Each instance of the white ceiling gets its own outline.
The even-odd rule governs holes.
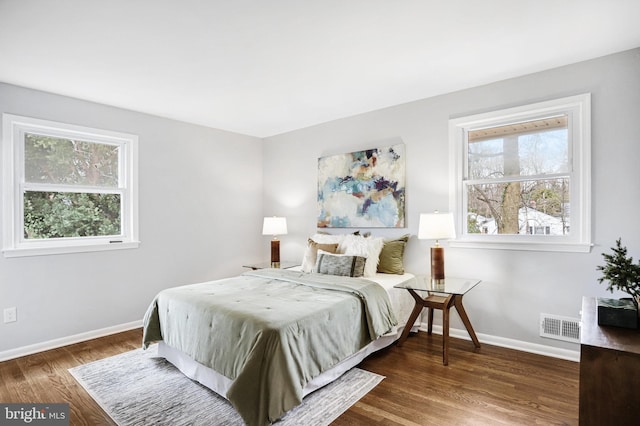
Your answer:
[[[323,122],[589,59],[640,46],[640,0],[225,0],[0,0],[0,81],[259,137],[266,137]]]

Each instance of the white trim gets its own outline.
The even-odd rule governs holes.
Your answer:
[[[530,353],[577,362],[580,360],[580,350],[575,351],[522,341],[480,333],[475,333],[482,344],[486,344],[520,351]],[[466,329],[460,329],[450,328],[449,335],[453,337],[466,340],[471,341],[470,337]],[[433,332],[442,335],[442,326],[433,324]],[[427,332],[427,324],[423,323],[419,328],[419,331]]]
[[[122,332],[142,327],[142,320],[132,322],[57,339],[0,352],[0,362],[73,344]],[[487,344],[545,356],[579,362],[580,351],[575,351],[563,349],[480,333],[476,333],[482,344]],[[470,341],[470,337],[465,329],[450,328],[449,336]],[[433,324],[433,332],[442,335],[442,326]],[[427,323],[423,323],[418,327],[418,331],[427,332]]]
[[[466,248],[499,249],[512,250],[544,251],[559,252],[589,253],[594,245],[589,243],[574,243],[543,242],[537,243],[532,242],[504,241],[477,241],[458,239],[460,240],[449,240],[447,244],[451,247]]]
[[[456,247],[575,252],[589,253],[592,247],[591,236],[591,95],[587,93],[579,95],[453,119],[449,120],[450,211],[456,212],[456,226],[459,238],[449,241],[450,245]],[[466,233],[467,223],[463,183],[466,178],[466,139],[468,131],[530,119],[558,112],[569,113],[572,117],[569,128],[571,139],[571,231],[569,236],[542,237],[531,235],[479,235]]]
[[[82,333],[52,340],[0,352],[0,362],[33,354],[59,348],[65,346],[122,332],[142,327],[142,320],[139,320],[122,324]]]
[[[120,242],[118,238],[112,238],[112,242],[75,244],[66,246],[59,245],[55,247],[46,247],[42,246],[38,247],[24,247],[13,249],[7,249],[2,251],[5,258],[49,255],[78,253],[129,249],[135,249],[139,247],[140,241]]]
[[[139,244],[138,229],[138,136],[129,134],[62,123],[3,113],[3,241],[2,250],[5,257],[15,257],[137,248]],[[26,188],[57,191],[113,193],[121,195],[121,235],[75,238],[61,238],[37,240],[26,240],[23,236],[22,190]],[[81,185],[73,186],[65,185],[24,183],[24,159],[23,146],[20,142],[28,131],[57,137],[68,138],[72,137],[89,142],[120,146],[119,171],[118,188],[95,188]]]

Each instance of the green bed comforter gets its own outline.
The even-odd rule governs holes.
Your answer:
[[[145,314],[143,344],[145,348],[152,342],[161,340],[234,381],[226,396],[248,425],[266,425],[276,420],[289,410],[301,403],[303,387],[312,379],[387,332],[397,323],[386,291],[376,283],[362,278],[349,278],[274,269],[264,269],[245,273],[237,277],[168,289],[158,293]]]

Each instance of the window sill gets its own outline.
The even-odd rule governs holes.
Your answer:
[[[139,248],[140,241],[132,241],[133,242],[88,244],[78,244],[66,246],[46,247],[41,246],[37,247],[25,247],[4,249],[3,252],[4,257],[8,258],[50,255],[104,251],[112,250],[133,249]]]
[[[589,243],[557,242],[535,242],[529,241],[525,242],[503,241],[491,241],[463,240],[450,240],[447,244],[451,247],[465,248],[486,249],[518,250],[527,251],[567,252],[584,253],[589,253],[593,245]]]

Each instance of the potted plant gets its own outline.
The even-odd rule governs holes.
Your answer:
[[[601,283],[608,281],[607,290],[613,293],[614,289],[627,293],[631,296],[631,300],[622,298],[619,302],[611,299],[598,299],[598,321],[600,325],[613,325],[636,328],[638,320],[638,304],[640,301],[640,262],[636,264],[631,256],[628,256],[628,252],[626,247],[622,246],[621,237],[616,242],[616,246],[611,248],[614,254],[603,253],[605,265],[597,266],[597,270],[602,271],[602,276],[597,280]],[[629,312],[633,309],[633,313]]]

